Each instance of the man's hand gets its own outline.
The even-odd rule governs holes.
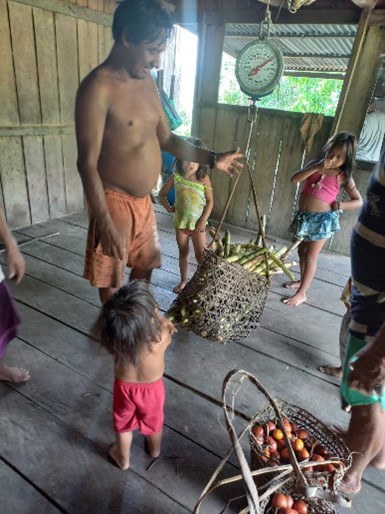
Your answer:
[[[102,222],[97,224],[97,229],[96,240],[101,244],[102,250],[104,254],[118,259],[126,261],[127,260],[126,249],[124,240],[116,228],[112,220]]]
[[[12,280],[17,284],[19,284],[24,276],[26,267],[25,265],[25,261],[19,249],[16,244],[7,250],[7,263],[9,270],[8,274],[8,278]]]
[[[367,346],[357,354],[357,360],[350,365],[352,370],[349,379],[349,387],[367,395],[380,394],[379,388],[385,385],[385,359],[380,357],[372,346]]]
[[[245,165],[238,160],[243,158],[243,154],[240,152],[240,148],[236,148],[238,149],[228,152],[220,153],[216,154],[215,165],[217,169],[226,173],[232,177],[234,175],[238,175]]]

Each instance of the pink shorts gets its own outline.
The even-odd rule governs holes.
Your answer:
[[[162,430],[164,419],[163,409],[165,398],[165,391],[163,377],[155,382],[149,383],[134,383],[121,380],[115,378],[114,385],[113,408],[113,413],[114,431],[120,433],[133,431],[137,428],[144,435],[154,435]]]

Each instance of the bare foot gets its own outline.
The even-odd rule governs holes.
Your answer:
[[[17,367],[10,367],[4,364],[0,364],[0,380],[6,381],[14,383],[27,382],[30,378],[30,374],[26,369]]]
[[[180,283],[173,288],[173,292],[179,294],[185,287],[187,283],[187,281],[181,281]]]
[[[338,488],[340,492],[347,494],[356,494],[360,492],[361,488],[361,482],[359,478],[351,477],[347,475],[346,474]]]
[[[327,375],[332,376],[339,378],[342,377],[342,368],[341,366],[335,367],[328,365],[322,365],[320,366],[319,366],[318,370]]]
[[[299,281],[291,281],[283,284],[284,287],[290,289],[298,289],[300,286],[301,282]]]
[[[109,456],[118,467],[123,470],[127,470],[129,467],[129,461],[124,461],[119,454],[116,443],[114,443],[111,447],[109,452]]]
[[[301,294],[297,293],[291,297],[287,297],[282,300],[282,302],[289,306],[297,306],[305,302],[307,298],[305,294]]]

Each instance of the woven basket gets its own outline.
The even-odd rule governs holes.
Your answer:
[[[194,510],[194,514],[199,514],[201,505],[205,498],[218,488],[238,481],[243,482],[248,509],[242,510],[240,514],[276,514],[270,505],[270,497],[274,492],[279,491],[292,496],[295,500],[304,499],[308,505],[308,514],[336,514],[335,505],[350,507],[351,501],[337,492],[336,487],[350,463],[349,451],[341,440],[325,425],[309,413],[291,404],[278,400],[273,400],[261,383],[251,374],[242,370],[231,370],[224,380],[222,391],[222,398],[226,424],[232,445],[231,449],[223,459],[205,488]],[[303,474],[307,463],[298,463],[286,433],[284,435],[287,444],[290,448],[290,464],[273,467],[262,460],[257,462],[252,448],[252,460],[254,465],[258,464],[259,469],[251,470],[240,443],[241,438],[252,429],[255,424],[263,424],[269,420],[276,419],[279,426],[283,427],[283,416],[307,430],[321,442],[327,444],[329,449],[338,454],[338,458],[329,460],[324,462],[339,465],[339,472],[327,474],[327,480],[320,479],[325,473]],[[235,430],[233,424],[235,409],[234,401],[235,395],[239,394],[240,386],[245,379],[249,380],[268,399],[269,404],[262,408],[250,421],[239,435]],[[218,480],[218,476],[226,463],[233,450],[236,454],[241,468],[241,474],[230,478]]]
[[[206,250],[203,259],[199,264],[195,273],[169,309],[168,316],[176,315],[173,320],[176,324],[182,324],[197,334],[206,339],[219,341],[223,343],[230,341],[238,341],[245,338],[257,327],[265,305],[269,286],[268,278],[252,272],[235,263],[230,263],[210,250]]]
[[[310,438],[326,448],[331,456],[328,460],[335,460],[340,462],[333,472],[321,471],[308,472],[304,469],[306,480],[309,486],[315,486],[336,495],[340,483],[351,461],[349,449],[341,438],[325,424],[305,410],[282,400],[276,398],[275,405],[279,410],[282,418],[287,418],[291,423],[295,423],[299,428],[308,431]],[[276,415],[276,411],[270,401],[257,413],[250,431],[251,459],[251,469],[271,468],[272,462],[263,457],[263,448],[257,442],[252,433],[253,425],[264,425],[270,420],[274,420],[283,429],[282,425]],[[309,514],[336,514],[335,506],[331,501],[317,497],[304,498],[309,505]],[[294,478],[278,490],[295,498],[302,497],[297,482]],[[258,478],[258,485],[263,489],[269,477],[260,474]],[[294,458],[298,466],[295,454],[292,450],[290,461]],[[279,473],[272,472],[270,477],[279,477]],[[290,440],[285,438],[288,446],[292,446]],[[267,508],[268,500],[264,502],[264,508]]]
[[[325,424],[316,418],[310,413],[303,409],[282,400],[276,399],[275,402],[279,409],[282,416],[288,419],[291,423],[295,423],[299,428],[307,431],[311,437],[316,439],[317,443],[327,448],[331,457],[340,460],[343,465],[337,469],[332,473],[324,471],[317,471],[313,473],[306,473],[309,484],[323,487],[327,487],[336,492],[345,472],[345,468],[349,466],[350,460],[350,451],[342,439],[332,430]],[[262,450],[250,430],[251,458],[251,464],[253,469],[268,467],[272,464],[262,458]],[[276,420],[276,414],[270,402],[268,403],[255,416],[255,424],[264,425],[270,420]]]

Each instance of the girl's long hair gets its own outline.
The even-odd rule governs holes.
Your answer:
[[[201,180],[207,175],[208,171],[208,166],[200,164],[199,168],[195,173],[197,180]],[[197,147],[206,149],[206,145],[204,143],[200,138],[189,137],[185,140]],[[178,158],[174,159],[174,165],[176,172],[182,176],[184,176],[182,165],[184,161]]]
[[[318,161],[323,160],[331,149],[335,147],[344,147],[346,152],[346,157],[345,162],[341,165],[341,169],[345,176],[345,184],[348,183],[352,175],[355,170],[356,165],[355,161],[355,157],[357,146],[357,139],[355,135],[351,133],[345,132],[340,132],[333,135],[326,143],[322,149],[319,155]]]
[[[128,285],[122,287],[104,304],[96,324],[100,338],[100,344],[110,353],[114,355],[118,365],[125,367],[131,365],[136,366],[139,362],[144,351],[160,340],[161,336],[161,324],[157,312],[157,304],[146,281],[131,281]]]

